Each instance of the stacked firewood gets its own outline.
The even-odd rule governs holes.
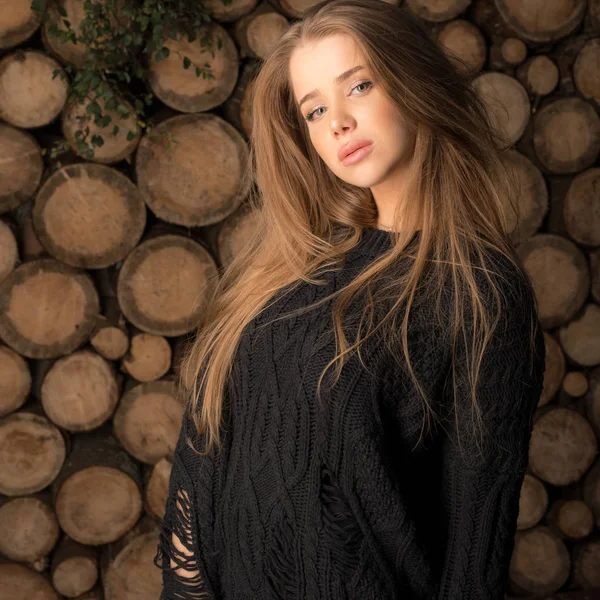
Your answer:
[[[124,119],[117,135],[90,124],[106,140],[90,161],[77,154],[76,131],[86,106],[68,101],[68,82],[52,75],[56,69],[82,64],[82,45],[61,43],[47,32],[53,21],[41,26],[29,0],[12,0],[0,10],[0,598],[49,600],[59,598],[158,600],[162,575],[152,562],[165,505],[172,459],[184,409],[174,381],[178,363],[219,276],[246,239],[256,216],[244,203],[250,182],[244,179],[252,121],[248,98],[254,75],[278,38],[311,2],[304,0],[240,0],[203,2],[212,12],[211,35],[225,42],[212,53],[185,39],[169,39],[170,57],[152,66],[147,84],[155,96],[152,135],[126,136],[133,124]],[[507,226],[534,283],[546,338],[547,368],[530,447],[530,467],[522,488],[518,525],[509,576],[510,592],[521,596],[600,587],[600,195],[600,69],[600,0],[405,0],[407,8],[421,19],[434,40],[469,73],[512,149],[506,158],[519,185],[518,212]],[[205,79],[181,67],[182,55],[213,66],[217,78]],[[72,144],[72,152],[55,161],[41,151],[61,135]],[[74,29],[84,16],[81,0],[60,0]]]

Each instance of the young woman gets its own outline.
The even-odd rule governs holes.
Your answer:
[[[533,418],[542,388],[546,352],[533,287],[505,232],[506,208],[514,203],[510,173],[504,166],[504,145],[469,82],[406,10],[380,0],[331,0],[312,7],[288,29],[260,69],[254,85],[251,157],[256,189],[249,201],[258,212],[258,225],[244,249],[224,272],[180,374],[189,400],[174,458],[168,499],[155,564],[163,569],[163,599],[290,600],[503,599],[513,544]]]

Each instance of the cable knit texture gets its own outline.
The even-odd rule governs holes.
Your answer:
[[[413,368],[443,417],[441,423],[419,441],[424,414],[422,401],[406,371],[398,366],[376,336],[367,341],[362,353],[367,369],[356,355],[344,366],[340,380],[332,388],[333,368],[329,369],[321,387],[322,407],[315,396],[318,377],[335,352],[330,301],[307,313],[270,323],[273,318],[311,303],[341,287],[392,244],[390,233],[375,228],[365,229],[359,245],[347,253],[343,268],[324,273],[325,286],[303,284],[288,295],[280,293],[276,303],[244,328],[226,395],[224,449],[201,458],[184,443],[187,434],[200,449],[204,447],[186,413],[176,447],[166,508],[155,563],[163,572],[162,600],[224,599],[229,600],[392,600],[399,599],[462,600],[503,599],[515,535],[521,485],[526,471],[533,416],[542,390],[545,356],[544,336],[540,326],[533,354],[528,343],[533,292],[507,261],[497,261],[498,281],[509,308],[481,363],[478,400],[485,429],[481,453],[470,442],[471,404],[464,371],[465,355],[460,345],[453,354],[443,332],[436,329],[432,306],[424,301],[411,316],[409,339]],[[344,325],[350,341],[354,336],[356,323],[350,315]],[[459,394],[454,406],[452,360]]]

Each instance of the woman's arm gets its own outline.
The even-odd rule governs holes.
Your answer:
[[[186,409],[178,443],[175,450],[165,514],[161,526],[157,552],[154,558],[154,564],[162,570],[163,584],[160,600],[208,600],[216,598],[202,573],[206,573],[205,564],[202,557],[199,541],[200,530],[199,526],[198,501],[196,488],[186,466],[195,456],[197,461],[210,461],[210,457],[197,457],[184,441],[185,434],[192,430],[192,424],[188,417]],[[193,471],[201,474],[205,469],[200,467]]]
[[[541,325],[535,339],[535,353],[531,356],[529,338],[529,323],[515,315],[518,323],[510,325],[509,333],[497,334],[488,347],[482,361],[477,393],[477,399],[484,427],[479,452],[472,439],[466,440],[467,429],[471,426],[471,400],[465,372],[465,348],[459,346],[455,359],[455,376],[457,384],[457,410],[451,410],[445,424],[446,431],[443,438],[443,468],[442,495],[444,518],[447,525],[447,537],[438,600],[503,600],[510,562],[513,550],[521,487],[527,467],[533,416],[542,391],[545,365],[545,344]],[[445,399],[452,408],[454,402],[452,380],[449,380]],[[464,451],[457,444],[459,434]]]

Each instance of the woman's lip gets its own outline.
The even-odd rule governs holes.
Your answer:
[[[353,153],[349,154],[341,161],[344,166],[350,166],[357,163],[370,153],[373,148],[374,144],[373,142],[365,145],[354,151]]]

